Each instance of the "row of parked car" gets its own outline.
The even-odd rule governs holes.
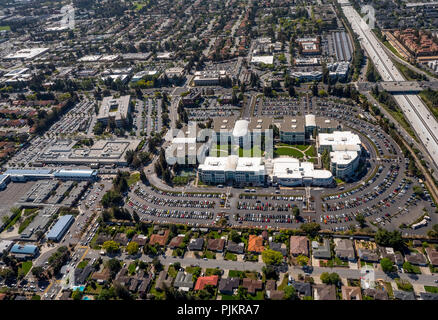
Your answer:
[[[211,211],[191,211],[179,210],[159,209],[140,204],[138,201],[133,200],[129,200],[128,205],[139,212],[146,215],[158,217],[178,218],[191,219],[195,219],[206,220],[213,219],[214,215]]]
[[[135,190],[135,194],[137,195],[146,201],[153,204],[158,205],[165,207],[177,207],[200,208],[214,208],[217,202],[210,200],[185,200],[181,199],[163,198],[157,197],[147,192],[146,190],[139,188]]]
[[[292,211],[292,209],[297,205],[289,203],[281,204],[280,204],[276,202],[275,203],[267,202],[261,202],[259,199],[256,203],[247,202],[243,201],[239,201],[237,205],[237,209],[240,210],[249,210],[268,211]]]
[[[391,165],[391,169],[388,172],[386,177],[381,183],[376,186],[371,190],[361,196],[348,199],[344,201],[339,201],[333,204],[325,203],[325,207],[327,211],[334,211],[354,208],[375,199],[380,195],[387,191],[392,185],[398,175],[399,170],[399,166]],[[341,197],[348,196],[354,194],[357,189],[350,192],[343,193]],[[399,183],[399,187],[393,191],[398,192],[397,189],[401,187]],[[403,183],[407,180],[404,178],[401,183]],[[377,171],[376,175],[380,174]]]
[[[178,192],[171,192],[165,191],[152,187],[151,186],[151,190],[160,195],[168,196],[173,197],[184,197],[191,198],[189,197],[196,198],[221,198],[225,196],[224,194],[214,193],[204,193]]]

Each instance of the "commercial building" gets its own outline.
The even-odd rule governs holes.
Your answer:
[[[291,76],[298,79],[300,81],[314,81],[321,80],[322,78],[322,72],[320,71],[297,71],[291,73]]]
[[[322,133],[317,136],[317,148],[319,153],[323,153],[324,149],[330,151],[330,160],[331,158],[330,169],[332,174],[341,179],[347,178],[353,175],[358,167],[362,148],[361,147],[361,142],[359,136],[349,131],[335,131],[332,133]]]
[[[12,247],[14,243],[13,241],[7,240],[0,240],[0,258],[3,254],[7,254]]]
[[[4,59],[14,59],[27,60],[31,60],[40,55],[48,51],[50,49],[48,48],[32,48],[30,49],[22,49],[14,53],[12,53],[4,57]]]
[[[318,38],[300,38],[295,41],[299,44],[300,49],[300,53],[303,55],[319,55],[320,53],[320,44]]]
[[[7,186],[7,185],[10,181],[10,177],[9,175],[5,175],[1,174],[0,177],[0,190],[4,190]]]
[[[72,180],[91,180],[96,179],[97,175],[97,171],[89,169],[38,169],[8,169],[3,175],[9,177],[12,181],[17,182],[23,182],[31,180],[51,179]]]
[[[221,79],[222,79],[226,78],[227,74],[228,73],[224,70],[214,71],[215,70],[211,71],[197,71],[195,72],[195,76],[193,80],[195,86],[210,86],[219,85]]]
[[[297,159],[288,157],[286,158],[278,158],[272,160],[273,168],[272,173],[269,174],[270,181],[273,183],[277,183],[283,186],[330,186],[333,182],[333,176],[331,172],[327,170],[315,170],[312,162],[301,162]]]
[[[110,140],[98,140],[90,147],[73,148],[78,141],[66,140],[59,140],[44,149],[38,159],[38,162],[45,164],[81,165],[102,164],[107,165],[105,164],[124,166],[128,165],[124,156],[128,150],[136,150],[141,141],[134,139],[114,139]]]
[[[112,119],[117,127],[121,127],[128,123],[128,115],[130,111],[130,95],[126,95],[119,98],[115,98],[112,96],[104,97],[97,117],[97,120],[105,125],[107,125]]]
[[[265,181],[265,167],[262,162],[261,158],[239,157],[235,155],[224,157],[206,157],[204,163],[198,166],[199,177],[204,183],[213,184],[217,184],[231,182],[243,185],[263,185]]]
[[[54,226],[52,228],[46,235],[48,240],[57,241],[59,241],[64,235],[73,222],[75,218],[71,215],[63,215],[65,216],[61,216]]]
[[[335,62],[337,63],[327,64],[327,67],[329,71],[329,76],[333,79],[337,79],[342,80],[346,78],[348,74],[349,70],[349,62]]]
[[[23,259],[33,258],[37,255],[39,251],[37,246],[33,245],[26,245],[14,244],[11,249],[10,252],[12,255],[18,259]]]
[[[262,64],[271,65],[273,64],[274,56],[270,55],[266,55],[268,56],[253,56],[251,60],[251,63],[254,64]]]

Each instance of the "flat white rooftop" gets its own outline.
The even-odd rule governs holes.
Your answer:
[[[22,59],[29,60],[34,58],[48,51],[50,49],[48,48],[32,48],[28,49],[22,49],[12,54],[10,54],[4,57],[6,59]]]
[[[300,162],[297,158],[286,157],[284,158],[278,158],[272,160],[273,164],[273,170],[271,176],[275,176],[279,179],[300,179],[304,178],[323,179],[329,179],[332,177],[332,173],[327,170],[314,170],[314,164],[310,162]]]
[[[269,64],[273,64],[274,57],[271,55],[267,56],[253,56],[251,60],[251,63],[260,63]]]
[[[320,133],[318,136],[320,146],[332,146],[332,150],[335,151],[347,150],[350,151],[359,151],[361,143],[360,137],[356,134],[355,134],[350,131],[335,131],[332,133]]]

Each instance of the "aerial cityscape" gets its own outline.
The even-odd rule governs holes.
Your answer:
[[[428,0],[26,0],[0,1],[0,300],[289,300],[438,300],[438,2]]]

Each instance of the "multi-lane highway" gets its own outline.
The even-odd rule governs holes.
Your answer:
[[[350,4],[348,0],[338,0],[346,17],[351,25],[354,32],[358,34],[360,41],[382,77],[383,81],[405,81],[404,77],[394,65],[388,56],[380,43],[370,28]],[[411,124],[414,130],[424,145],[436,167],[438,163],[438,124],[433,115],[431,115],[428,109],[417,95],[410,94],[408,95],[395,95],[394,98],[402,110],[405,116]]]

